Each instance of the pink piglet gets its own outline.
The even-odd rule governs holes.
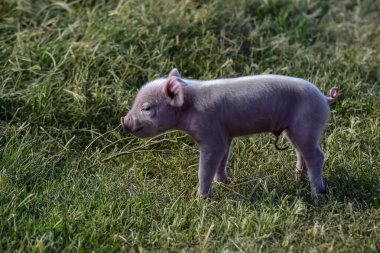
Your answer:
[[[334,103],[339,95],[339,88],[333,87],[330,91],[329,96],[324,96],[316,86],[303,79],[279,75],[260,75],[203,81],[182,78],[177,69],[173,69],[167,78],[156,79],[144,85],[139,91],[136,97],[132,108],[127,115],[121,118],[121,123],[125,132],[130,133],[139,138],[151,137],[172,130],[180,130],[188,134],[198,143],[200,151],[199,167],[198,171],[199,183],[198,194],[207,197],[211,196],[211,186],[213,180],[226,183],[228,179],[226,168],[231,143],[233,138],[261,132],[270,132],[278,136],[284,132],[295,148],[297,156],[297,169],[302,172],[306,166],[313,194],[319,196],[325,192],[325,187],[322,175],[324,156],[319,144],[319,139],[329,115],[329,104]]]

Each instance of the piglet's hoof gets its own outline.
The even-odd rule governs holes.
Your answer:
[[[320,197],[322,197],[326,195],[327,193],[326,189],[325,188],[321,190],[320,189],[319,196]]]
[[[307,178],[307,174],[305,170],[299,170],[297,167],[295,170],[295,178],[296,180],[300,180],[303,181],[308,180]]]
[[[210,199],[211,197],[211,189],[207,192],[201,191],[199,188],[198,191],[198,198],[201,199]]]
[[[326,189],[324,188],[320,190],[316,192],[317,191],[313,191],[314,194],[313,195],[319,200],[325,198],[325,197],[327,193]]]
[[[211,195],[202,195],[198,194],[197,196],[197,200],[200,201],[205,201],[212,200]]]
[[[230,184],[231,182],[231,181],[228,177],[226,178],[217,178],[217,176],[214,180],[215,182],[225,184]]]

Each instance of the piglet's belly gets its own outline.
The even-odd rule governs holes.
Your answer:
[[[226,126],[227,131],[230,136],[233,137],[243,136],[257,133],[268,132],[273,132],[282,127],[283,126],[276,126],[279,124],[274,123],[272,119],[267,118],[261,119],[256,119],[254,120],[247,118],[243,119],[239,119],[232,121],[228,122]]]

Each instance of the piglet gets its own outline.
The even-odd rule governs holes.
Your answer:
[[[127,115],[121,118],[121,123],[125,132],[130,133],[139,138],[152,137],[170,130],[180,130],[188,134],[198,143],[200,151],[199,167],[198,171],[199,183],[198,192],[200,196],[211,197],[211,187],[213,179],[220,182],[227,183],[226,165],[232,140],[236,137],[263,132],[270,132],[277,136],[284,132],[296,150],[297,158],[296,169],[301,172],[307,167],[307,172],[314,195],[319,196],[325,192],[325,188],[322,175],[324,156],[319,144],[319,139],[327,120],[330,109],[328,105],[336,101],[340,90],[334,86],[330,91],[329,96],[324,96],[318,88],[309,82],[303,79],[279,75],[261,75],[203,81],[186,79],[182,78],[177,69],[173,69],[167,78],[156,79],[146,84],[139,90],[132,108]]]

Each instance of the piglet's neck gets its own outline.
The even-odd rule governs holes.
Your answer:
[[[177,124],[176,129],[179,130],[180,130],[188,134],[195,139],[197,139],[196,137],[196,133],[192,127],[193,121],[194,119],[192,110],[189,108],[190,109],[183,110],[183,109],[179,111],[177,119]]]
[[[176,127],[174,127],[178,130],[184,131],[195,139],[196,139],[196,134],[192,126],[194,123],[196,113],[194,106],[194,102],[196,98],[197,91],[197,87],[192,87],[191,85],[184,88],[184,103],[182,107],[177,109],[179,110],[176,113]]]

